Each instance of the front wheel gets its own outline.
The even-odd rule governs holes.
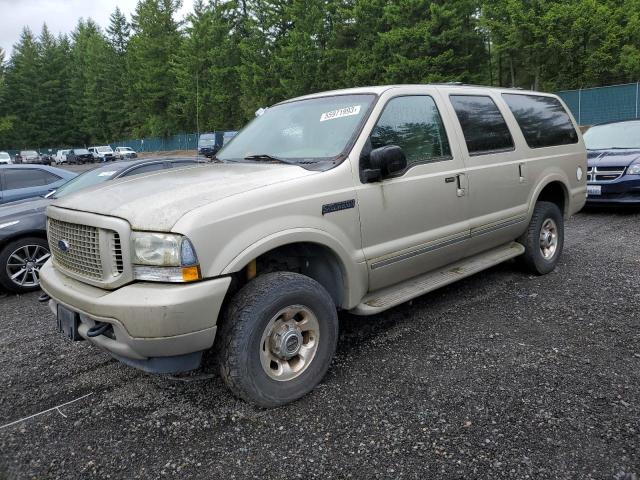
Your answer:
[[[0,285],[9,291],[16,293],[22,293],[37,290],[40,286],[39,272],[41,268],[50,256],[48,245],[44,239],[35,237],[19,239],[10,243],[0,251]]]
[[[334,353],[338,336],[338,322],[336,308],[328,292],[315,280],[300,274],[288,272],[276,272],[260,276],[243,287],[233,298],[226,310],[217,340],[220,372],[225,383],[236,396],[262,407],[275,407],[294,401],[311,391],[326,374]]]
[[[525,248],[525,253],[519,258],[524,267],[531,272],[538,275],[543,275],[552,272],[557,264],[563,248],[564,240],[564,225],[562,212],[556,204],[549,202],[541,201],[536,203],[530,223],[526,231],[518,240]]]

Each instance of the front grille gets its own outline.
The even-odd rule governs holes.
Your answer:
[[[51,252],[56,263],[62,268],[79,275],[99,280],[103,280],[103,271],[100,253],[100,230],[95,227],[65,222],[50,218],[48,224],[48,234]]]
[[[622,166],[602,166],[598,167],[588,167],[587,172],[587,182],[603,182],[612,181],[616,180],[622,176],[624,172],[626,167]]]

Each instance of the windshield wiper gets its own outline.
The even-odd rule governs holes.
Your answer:
[[[277,157],[267,154],[257,154],[255,155],[251,155],[244,157],[244,160],[266,161],[270,161],[283,163],[288,164],[298,164],[294,161]]]

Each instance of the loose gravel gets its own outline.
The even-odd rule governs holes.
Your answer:
[[[294,404],[271,410],[260,410],[231,397],[217,376],[206,370],[198,377],[151,376],[120,364],[86,342],[70,343],[56,333],[53,317],[35,294],[0,297],[0,426],[90,394],[82,400],[0,430],[0,479],[180,478],[231,479],[357,478],[362,479],[635,479],[640,471],[640,310],[640,212],[611,211],[583,212],[567,222],[567,238],[561,263],[552,274],[537,278],[521,272],[512,261],[372,318],[363,318],[342,314],[338,352],[326,379],[314,392]]]

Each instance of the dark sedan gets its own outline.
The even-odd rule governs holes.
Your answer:
[[[588,154],[587,188],[588,192],[587,203],[591,205],[640,205],[640,120],[602,124],[591,127],[584,135],[584,139]]]
[[[12,165],[0,165],[0,204],[35,197],[43,196],[51,191],[56,189],[77,175],[78,174],[69,171],[53,167],[41,165]]]
[[[41,198],[7,204],[0,207],[0,287],[15,292],[24,292],[39,288],[39,270],[50,256],[46,236],[46,208],[53,200],[80,190],[109,180],[167,169],[193,166],[199,163],[205,163],[201,160],[186,158],[170,158],[166,159],[148,159],[110,163],[85,172],[60,187],[46,198]]]

